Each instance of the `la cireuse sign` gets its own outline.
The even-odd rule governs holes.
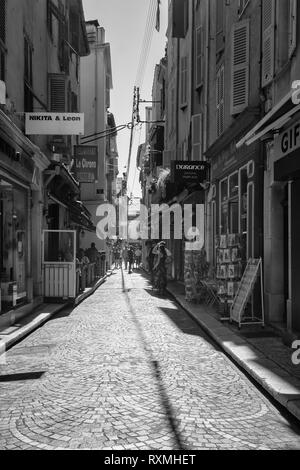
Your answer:
[[[98,178],[98,148],[95,146],[74,146],[75,162],[76,174],[77,180],[81,183],[94,183]]]
[[[287,155],[300,148],[300,121],[298,121],[281,133],[279,135],[275,140],[275,150],[274,154],[275,160],[279,160]]]
[[[84,113],[26,113],[25,131],[26,135],[84,135]]]
[[[209,164],[205,162],[199,162],[177,161],[172,161],[172,179],[174,183],[185,184],[202,183],[209,179]]]

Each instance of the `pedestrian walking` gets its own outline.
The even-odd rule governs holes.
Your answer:
[[[138,247],[135,251],[135,258],[136,268],[139,269],[141,264],[142,254],[142,252],[140,248]]]
[[[155,260],[153,268],[154,280],[154,287],[158,290],[160,294],[165,294],[167,285],[167,266],[171,261],[172,256],[170,251],[166,247],[166,242],[161,242],[155,246],[153,250],[153,254],[155,255]]]
[[[132,272],[134,261],[134,251],[132,247],[130,246],[128,250],[128,274],[131,274]]]
[[[128,262],[128,247],[129,246],[125,245],[122,251],[122,260],[124,261],[124,265],[126,271],[127,270]]]

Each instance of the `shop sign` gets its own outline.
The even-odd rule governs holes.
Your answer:
[[[84,114],[80,113],[26,113],[25,130],[26,135],[84,135]]]
[[[98,148],[95,146],[75,146],[74,149],[76,179],[81,183],[94,183],[98,178]]]
[[[210,165],[206,162],[200,162],[178,161],[172,161],[172,182],[179,184],[184,184],[182,185],[197,183],[201,184],[209,180],[209,171]]]
[[[280,159],[300,148],[300,121],[298,121],[281,133],[275,139],[274,151],[274,155],[275,161]]]

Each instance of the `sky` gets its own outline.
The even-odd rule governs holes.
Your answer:
[[[147,22],[148,9],[150,4],[150,0],[83,0],[83,4],[86,20],[98,20],[101,27],[104,27],[106,34],[106,42],[110,43],[111,52],[113,88],[111,92],[111,105],[110,110],[115,115],[116,125],[131,123],[134,86],[139,85],[136,81],[137,74]],[[153,27],[153,36],[141,91],[141,100],[151,100],[151,94],[155,67],[165,55],[167,23],[168,0],[161,0],[161,22],[160,33]],[[140,196],[139,175],[135,165],[138,145],[145,142],[145,125],[140,129],[136,130],[131,160],[131,166],[129,176],[129,190],[136,196]],[[118,133],[119,170],[121,175],[128,161],[130,141],[130,130],[126,129]],[[145,120],[145,105],[141,103],[140,108],[141,120]]]

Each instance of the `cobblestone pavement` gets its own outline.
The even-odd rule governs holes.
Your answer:
[[[170,299],[160,297],[151,291],[148,282],[141,274],[125,275],[124,282],[120,271],[115,274],[92,296],[74,310],[65,310],[9,351],[6,365],[0,365],[0,449],[50,449],[163,450],[188,449],[192,450],[211,449],[300,449],[300,428],[285,418],[278,411],[208,338],[183,310]]]

